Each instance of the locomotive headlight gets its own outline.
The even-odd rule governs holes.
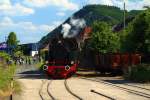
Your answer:
[[[66,67],[65,65],[65,70],[67,70],[67,72],[70,68],[70,66],[68,64]]]
[[[43,68],[44,71],[48,70],[48,66],[46,65],[44,65]]]
[[[73,61],[71,61],[72,66],[75,62]]]

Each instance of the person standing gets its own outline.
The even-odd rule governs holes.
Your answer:
[[[28,61],[29,65],[31,65],[31,60],[29,56]]]

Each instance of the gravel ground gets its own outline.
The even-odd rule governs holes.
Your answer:
[[[98,92],[111,97],[118,100],[149,100],[150,98],[147,98],[133,94],[128,92],[112,86],[110,85],[108,85],[101,83],[88,80],[81,79],[71,79],[70,82],[70,86],[72,86],[72,89],[75,89],[73,90],[77,93],[79,93],[79,95],[82,95],[83,92],[78,92],[83,90],[82,86],[84,87],[87,89],[83,91],[86,92],[84,91],[88,92],[89,95],[87,95],[83,98],[86,100],[99,100],[99,99],[95,97],[97,96],[90,98],[92,99],[88,99],[92,96],[90,96],[91,92],[90,94],[90,89],[92,89]],[[83,83],[81,87],[81,85],[75,84],[75,80],[76,81],[78,80],[78,82],[82,82]],[[73,88],[73,87],[77,86],[79,90],[78,90],[75,88]],[[146,93],[150,93],[150,90],[149,92],[145,91]],[[139,92],[142,89],[138,89]]]
[[[53,96],[58,100],[79,100],[77,99],[67,91],[64,84],[64,80],[53,80],[49,88],[50,91]]]
[[[22,67],[22,69],[19,69],[17,75],[17,76],[21,76],[18,79],[18,81],[20,81],[22,85],[22,93],[19,95],[13,95],[13,100],[42,100],[40,96],[41,93],[43,100],[52,100],[52,99],[48,92],[57,100],[78,100],[78,99],[68,92],[64,84],[64,81],[66,80],[59,80],[61,79],[53,80],[49,79],[42,73],[36,70],[36,68],[32,66],[31,67],[27,66],[29,67]],[[77,95],[84,100],[108,100],[112,99],[119,100],[150,100],[150,98],[147,98],[137,95],[131,93],[118,88],[113,86],[102,83],[89,80],[82,79],[82,77],[73,77],[69,79],[68,78],[67,83],[69,88],[73,93]],[[126,88],[146,93],[150,95],[150,84],[144,84],[134,83],[127,81],[123,80],[122,77],[92,77],[87,79],[90,79],[104,81],[112,84]],[[140,88],[128,86],[124,85],[125,84],[127,84],[144,88],[148,89],[146,90]],[[91,92],[91,90],[94,90],[94,92]],[[48,89],[48,91],[47,92],[47,87]],[[49,87],[48,85],[49,83]],[[40,94],[39,93],[40,90]]]
[[[43,82],[39,79],[33,79],[35,80],[31,79],[19,79],[20,83],[21,81],[22,87],[22,93],[19,95],[13,95],[13,100],[41,100],[40,96],[38,92],[39,92],[40,86],[42,83]]]

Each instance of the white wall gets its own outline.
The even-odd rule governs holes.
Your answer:
[[[38,54],[38,51],[31,51],[31,54],[30,54],[32,57],[37,54]]]

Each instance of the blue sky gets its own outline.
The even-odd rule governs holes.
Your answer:
[[[1,42],[5,41],[5,37],[7,37],[9,33],[13,31],[16,32],[18,39],[19,41],[20,39],[20,43],[31,43],[39,41],[40,39],[51,31],[59,25],[75,12],[81,8],[85,5],[90,4],[97,4],[110,5],[117,6],[121,8],[123,7],[123,0],[0,0],[0,42]],[[137,9],[142,9],[142,7],[146,5],[150,6],[150,0],[125,0],[126,2],[126,6],[128,10]]]

